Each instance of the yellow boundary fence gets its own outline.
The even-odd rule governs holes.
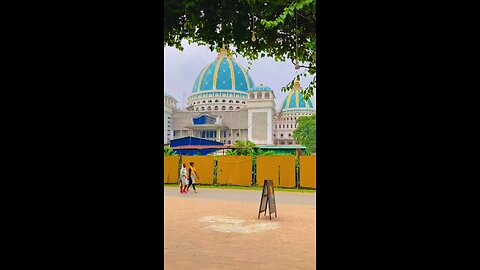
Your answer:
[[[306,188],[317,188],[316,183],[316,156],[299,156],[299,174],[296,178],[295,164],[296,160],[296,156],[257,156],[255,165],[256,183],[257,186],[263,186],[263,181],[267,179],[273,180],[275,186],[293,188],[297,187]],[[216,183],[222,185],[252,186],[254,172],[252,156],[217,156],[217,179]],[[201,184],[214,184],[214,179],[215,163],[214,156],[182,156],[180,161],[189,167],[189,163],[193,161],[200,179],[196,179],[196,183]],[[180,156],[164,156],[164,183],[177,183],[179,175],[179,168]]]
[[[178,181],[179,175],[179,171],[178,166],[180,157],[178,156],[165,156],[164,159],[164,183],[177,183]]]
[[[300,156],[299,164],[300,172],[300,187],[315,188],[316,188],[316,156]]]
[[[258,156],[256,161],[256,165],[257,185],[262,187],[264,180],[273,180],[274,186],[283,187],[288,187],[293,188],[296,186],[295,169],[295,156]]]
[[[253,161],[251,156],[218,156],[217,175],[217,183],[222,185],[227,184],[242,186],[252,186],[252,165]]]

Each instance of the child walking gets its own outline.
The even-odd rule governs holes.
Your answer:
[[[187,173],[186,166],[187,165],[183,164],[181,170],[180,169],[179,185],[180,189],[180,193],[186,193],[186,188],[188,183],[187,182]],[[185,187],[182,186],[184,185]]]
[[[182,168],[184,175],[183,180],[182,178],[184,186],[183,191],[183,193],[187,193],[187,189],[188,183],[187,173],[186,164],[183,164],[183,168]]]

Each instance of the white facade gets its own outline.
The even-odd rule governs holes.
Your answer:
[[[253,91],[249,93],[248,108],[248,140],[253,142],[258,145],[274,145],[274,140],[273,135],[274,131],[273,126],[273,121],[275,113],[275,96],[273,91],[269,90],[259,90],[257,91]]]
[[[173,97],[164,94],[164,144],[169,144],[169,143],[172,138],[173,134],[172,129],[172,121],[173,109],[176,108],[176,104],[178,103]]]

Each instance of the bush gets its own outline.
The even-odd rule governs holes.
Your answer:
[[[257,156],[270,156],[277,155],[274,153],[276,152],[272,150],[263,152],[262,150],[259,150],[257,154]]]

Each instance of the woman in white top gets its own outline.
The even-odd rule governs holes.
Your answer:
[[[187,175],[186,165],[184,164],[183,164],[181,169],[180,172],[179,184],[180,188],[180,193],[186,193],[186,189],[188,184]],[[184,186],[184,188],[182,188],[182,183]]]

